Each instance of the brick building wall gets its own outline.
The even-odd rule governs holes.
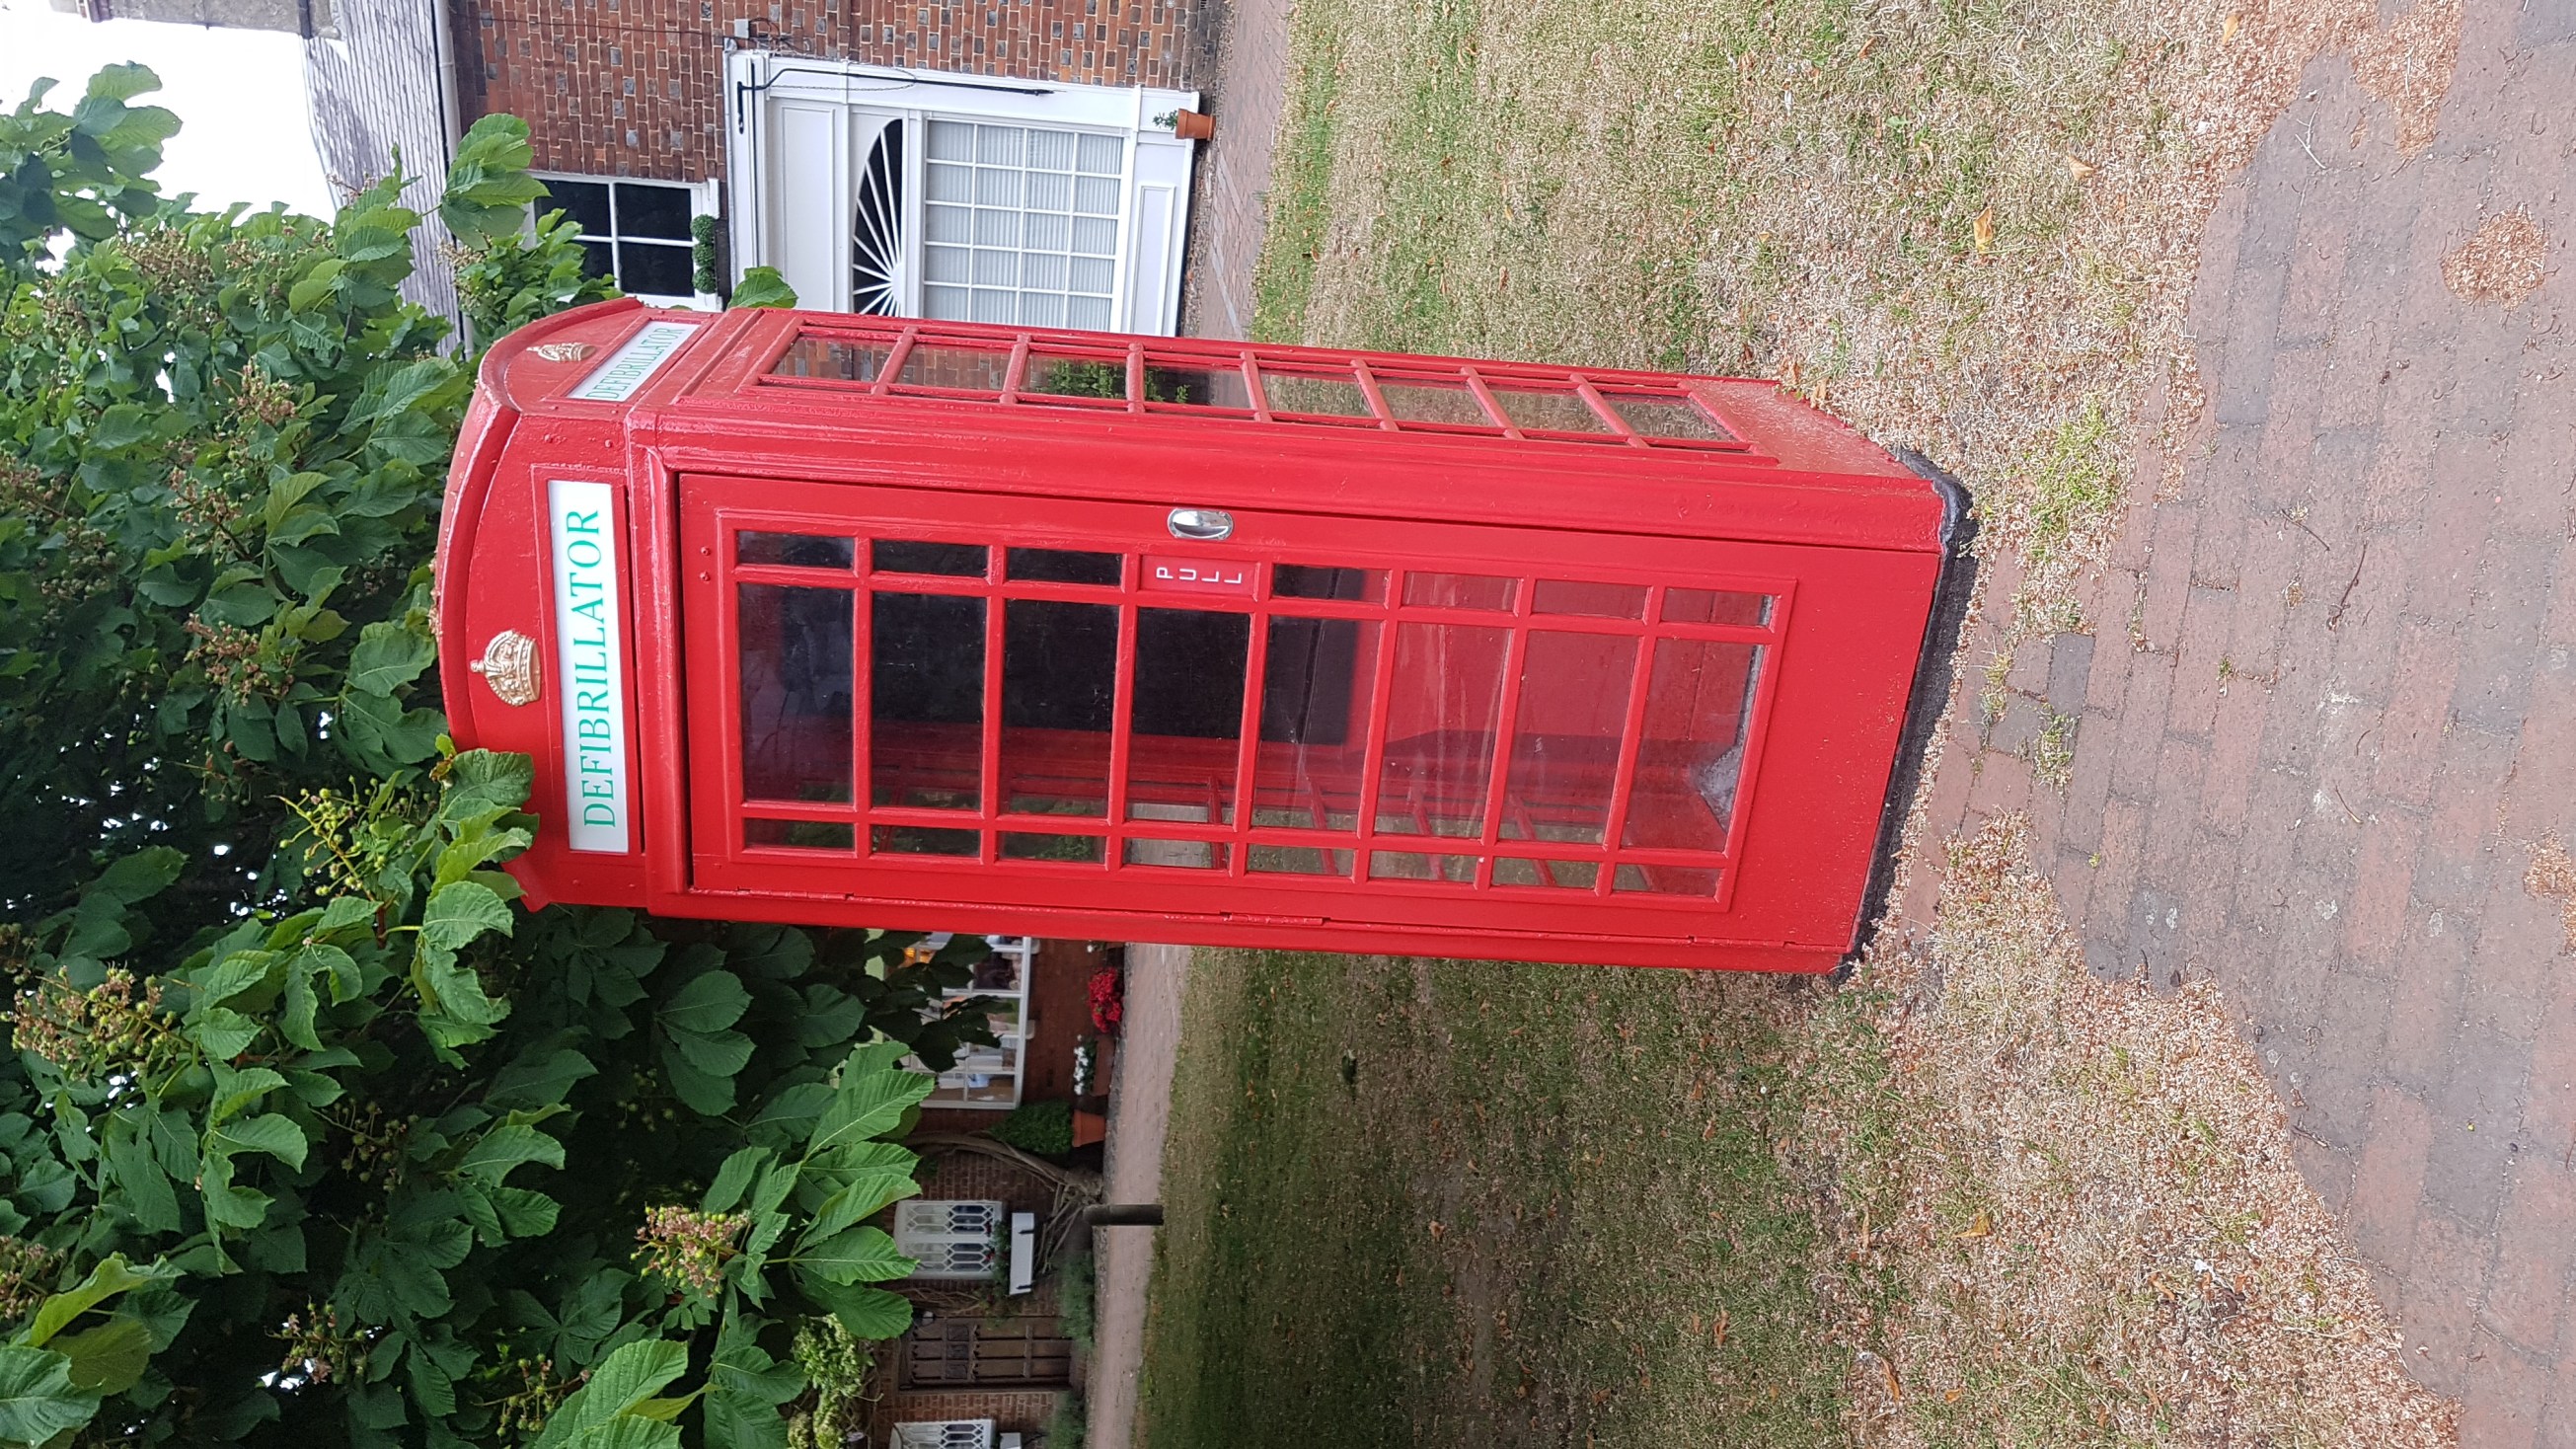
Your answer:
[[[973,1392],[938,1392],[896,1391],[885,1397],[874,1415],[873,1441],[881,1445],[890,1441],[892,1427],[897,1423],[988,1418],[995,1420],[997,1431],[1032,1435],[1047,1428],[1060,1392],[1052,1390],[988,1390]]]
[[[1208,0],[997,0],[981,4],[918,4],[876,0],[448,0],[460,47],[460,81],[468,116],[507,111],[529,121],[539,170],[695,183],[724,175],[723,62],[729,43],[827,59],[1032,80],[1192,88],[1213,71],[1214,25],[1199,23]],[[752,39],[734,42],[736,21],[749,22]]]

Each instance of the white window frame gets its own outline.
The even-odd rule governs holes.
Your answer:
[[[1030,126],[1114,135],[1125,141],[1111,329],[1169,336],[1178,330],[1182,260],[1196,142],[1180,140],[1156,119],[1198,105],[1198,92],[942,74],[742,49],[729,55],[726,68],[727,220],[734,275],[751,266],[776,266],[798,290],[800,306],[849,311],[851,300],[850,240],[861,165],[883,119],[906,120],[904,290],[909,311],[919,313],[921,164],[929,119]],[[781,137],[790,125],[813,151],[813,175],[785,176]]]
[[[646,185],[687,190],[692,222],[691,254],[694,259],[694,221],[699,217],[720,215],[721,185],[718,181],[676,182],[644,177],[539,171],[531,173],[542,182],[574,182],[603,185]],[[696,291],[678,294],[627,293],[653,306],[721,310],[722,298],[715,293]],[[553,210],[565,209],[551,196],[532,205],[532,218]]]

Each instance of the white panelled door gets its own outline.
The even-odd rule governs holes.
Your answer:
[[[892,315],[1169,334],[1177,327],[1186,194],[1195,147],[1145,119],[1195,104],[1194,93],[1035,83],[956,82],[753,52],[734,55],[730,219],[736,264],[776,266],[806,306]]]

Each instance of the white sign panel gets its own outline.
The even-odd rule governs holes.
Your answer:
[[[647,323],[612,356],[567,395],[578,401],[627,402],[697,331],[696,323],[656,321]]]
[[[598,482],[557,480],[550,482],[551,555],[562,718],[570,849],[623,854],[631,849],[630,791],[616,519],[612,486]]]

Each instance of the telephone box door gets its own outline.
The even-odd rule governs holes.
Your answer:
[[[1780,698],[1798,580],[1827,615],[1817,577],[1847,570],[1851,628],[1869,627],[1868,559],[1851,551],[1282,513],[1235,514],[1223,540],[1177,538],[1175,511],[1158,505],[693,474],[681,480],[693,890],[859,901],[960,902],[1049,910],[1711,940],[1710,920],[1735,910],[1766,752],[1798,754]],[[1752,935],[1786,942],[1805,929],[1757,900]],[[1814,828],[1784,785],[1779,839]],[[1829,718],[1841,701],[1819,689],[1795,707]],[[1842,731],[1819,723],[1804,744],[1833,750]]]

